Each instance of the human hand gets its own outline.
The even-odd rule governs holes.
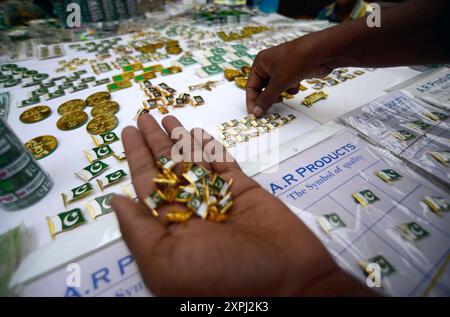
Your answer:
[[[271,195],[241,171],[237,163],[229,158],[224,162],[214,161],[210,164],[206,158],[197,163],[218,174],[227,181],[234,180],[231,190],[234,204],[229,211],[229,220],[223,224],[193,218],[182,224],[164,223],[164,214],[173,209],[186,208],[178,204],[167,204],[158,208],[161,218],[154,218],[142,201],[157,188],[152,179],[159,173],[154,161],[163,156],[170,157],[174,142],[187,138],[200,146],[190,148],[192,153],[183,153],[187,158],[188,154],[195,158],[199,151],[205,153],[205,147],[223,149],[220,143],[212,139],[205,133],[199,138],[200,129],[189,132],[183,129],[178,120],[169,115],[162,121],[166,134],[152,116],[145,114],[138,119],[138,129],[131,127],[124,129],[122,137],[134,186],[140,202],[121,196],[112,197],[112,206],[116,212],[124,239],[135,258],[145,283],[155,295],[201,296],[307,295],[316,294],[316,287],[323,288],[326,295],[331,289],[322,284],[333,280],[337,286],[349,278],[336,265],[324,247],[308,228],[278,199]],[[184,130],[178,139],[171,140],[170,136],[176,128]]]
[[[249,76],[246,89],[246,100],[248,114],[252,113],[257,117],[266,112],[274,103],[282,101],[281,93],[285,91],[290,94],[294,95],[298,93],[298,88],[300,81],[306,78],[322,77],[330,73],[332,69],[327,66],[322,58],[318,49],[320,41],[320,34],[311,34],[292,41],[259,52],[254,61],[252,66],[252,70]]]

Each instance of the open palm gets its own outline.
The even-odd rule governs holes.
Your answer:
[[[144,113],[138,120],[138,129],[132,126],[123,130],[122,137],[134,186],[140,202],[121,196],[114,196],[112,203],[118,217],[123,237],[135,257],[143,278],[150,290],[155,294],[189,296],[201,295],[218,296],[289,295],[316,294],[318,288],[322,289],[329,281],[344,282],[352,289],[360,286],[339,269],[323,246],[307,227],[278,199],[271,195],[241,171],[237,163],[232,160],[207,163],[207,159],[197,162],[209,170],[217,173],[225,180],[234,179],[231,189],[234,204],[229,211],[230,219],[222,224],[193,218],[184,223],[166,223],[163,216],[166,212],[183,207],[178,204],[167,204],[157,209],[162,217],[156,219],[142,202],[157,188],[152,179],[159,173],[155,161],[162,156],[170,157],[172,147],[179,139],[188,138],[200,145],[191,149],[203,153],[204,148],[211,141],[218,148],[222,146],[203,131],[204,138],[194,139],[199,133],[185,131],[177,140],[169,137],[175,128],[182,129],[179,121],[170,115],[163,120],[164,132],[153,117]],[[328,286],[324,294],[334,294]],[[190,157],[206,157],[190,155]]]

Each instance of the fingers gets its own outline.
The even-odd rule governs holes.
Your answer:
[[[201,164],[208,169],[212,169],[211,168],[210,164],[203,159],[203,154],[201,146],[198,142],[196,142],[191,134],[182,125],[174,116],[167,116],[162,120],[162,124],[167,133],[171,139],[174,142],[174,146],[171,152],[171,156],[174,161],[180,161],[182,160],[186,162],[192,162]],[[182,156],[177,160],[174,156]]]
[[[256,105],[253,111],[253,113],[257,118],[264,113],[275,103],[276,103],[280,95],[283,91],[279,81],[275,77],[271,77],[270,81],[267,87],[261,93],[256,101]]]
[[[162,225],[159,221],[149,214],[147,209],[142,205],[132,200],[127,197],[115,195],[111,200],[111,204],[116,213],[119,223],[123,239],[124,239],[133,255],[137,258],[138,263],[142,263],[154,259],[154,264],[163,262],[161,258],[156,259],[155,250],[158,249],[158,255],[161,255],[161,249],[168,247],[171,237],[166,227]],[[146,270],[158,270],[154,265],[149,265],[150,266],[142,269]]]
[[[158,123],[152,116],[147,114],[144,114],[139,117],[138,122],[138,126],[143,135],[146,142],[153,156],[153,160],[158,160],[161,156],[165,156],[170,157],[173,143],[165,131],[164,132]]]
[[[141,132],[134,127],[126,127],[122,133],[122,139],[132,179],[133,185],[140,201],[142,201],[157,188],[156,187],[153,182],[153,178],[157,175],[158,172],[156,168],[155,162]]]
[[[264,78],[261,78],[254,69],[256,67],[253,67],[248,79],[247,83],[246,92],[246,97],[247,111],[249,114],[254,113],[254,109],[256,106],[256,102],[262,90],[265,86],[266,83]]]

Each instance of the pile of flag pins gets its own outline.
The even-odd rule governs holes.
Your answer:
[[[202,166],[187,162],[182,162],[182,177],[179,178],[173,171],[177,163],[167,157],[163,156],[156,162],[160,172],[153,180],[159,187],[143,201],[155,217],[159,217],[159,212],[156,210],[165,203],[177,203],[186,204],[187,209],[178,209],[172,210],[165,214],[165,219],[169,222],[173,222],[180,223],[185,222],[195,215],[205,220],[216,222],[222,222],[227,220],[227,212],[233,204],[230,190],[233,180],[227,182],[216,173],[212,173]]]

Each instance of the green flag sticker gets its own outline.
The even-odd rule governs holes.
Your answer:
[[[218,47],[214,48],[213,47],[210,51],[212,54],[222,56],[222,55],[226,55],[227,53],[227,52],[224,48]]]
[[[167,157],[163,156],[161,156],[157,161],[157,165],[161,167],[162,169],[167,170],[171,170],[176,164],[176,163]]]
[[[187,206],[192,210],[199,216],[204,219],[207,217],[208,211],[208,207],[207,203],[206,203],[198,197],[193,197],[189,202]]]
[[[52,217],[47,217],[47,221],[49,226],[50,233],[53,238],[58,234],[75,228],[87,222],[86,221],[80,209],[78,208],[68,211],[62,212]]]
[[[248,49],[249,48],[241,44],[233,44],[235,45],[231,45],[234,50],[237,51],[247,51]]]
[[[233,181],[232,178],[228,184],[223,178],[222,178],[216,174],[215,174],[213,178],[210,181],[211,188],[215,194],[219,195],[220,197],[224,197],[227,193]]]
[[[449,116],[445,114],[440,112],[434,111],[432,112],[428,112],[424,113],[425,116],[434,121],[437,122],[446,120],[448,117]]]
[[[109,144],[117,141],[120,140],[118,136],[113,132],[109,132],[98,135],[91,135],[91,137],[94,143],[98,146]]]
[[[159,216],[159,214],[156,210],[165,200],[166,198],[164,194],[159,190],[157,190],[154,192],[144,200],[144,204],[150,209],[152,213],[155,217]]]
[[[98,197],[93,200],[86,203],[86,207],[87,207],[89,213],[93,219],[95,219],[100,216],[107,214],[113,211],[112,206],[111,208],[110,201],[111,200],[113,193]]]
[[[213,64],[218,64],[225,63],[226,61],[222,56],[218,55],[215,55],[207,57],[208,61]]]
[[[401,141],[409,141],[415,138],[416,138],[416,136],[408,131],[409,130],[399,130],[397,131],[391,131],[391,134],[395,137]]]
[[[321,227],[325,232],[325,233],[330,234],[332,230],[333,231],[341,228],[345,228],[346,226],[345,222],[335,213],[331,213],[333,214],[326,214],[318,218],[318,222]]]
[[[187,181],[193,184],[197,182],[203,178],[207,175],[208,175],[208,171],[202,167],[197,165],[193,165],[187,173],[183,173],[183,175]]]
[[[217,64],[214,64],[210,65],[204,66],[197,70],[197,75],[198,75],[203,78],[215,75],[222,73],[223,69],[219,66]]]
[[[372,191],[368,190],[364,190],[356,193],[352,193],[352,195],[355,199],[358,202],[362,205],[367,208],[369,208],[368,204],[372,204],[379,200],[379,199]]]
[[[398,180],[402,177],[400,174],[395,171],[391,169],[386,169],[378,171],[375,174],[382,180],[387,183]]]
[[[431,151],[427,153],[434,159],[441,164],[447,167],[449,166],[450,158],[450,152],[446,151],[441,152],[435,151]]]
[[[192,199],[193,195],[193,193],[185,190],[182,188],[181,187],[178,191],[176,196],[174,200],[177,202],[183,203],[187,203]]]
[[[420,120],[416,120],[406,124],[407,127],[420,133],[421,132],[429,130],[429,129],[433,126]]]
[[[388,276],[396,272],[395,268],[387,259],[380,255],[377,255],[367,260],[366,265],[364,265],[364,269],[367,271],[366,269],[367,265],[371,263],[375,263],[379,265],[381,270],[381,275],[384,276]]]
[[[425,229],[415,222],[410,222],[408,223],[400,224],[395,227],[399,232],[403,238],[411,242],[415,242],[423,239],[429,236],[429,234]]]
[[[177,66],[179,66],[178,64],[181,64],[183,68],[184,67],[192,65],[198,63],[194,58],[190,57],[182,57],[177,61]]]
[[[80,178],[85,181],[89,181],[93,178],[99,175],[105,171],[109,166],[109,165],[101,161],[97,161],[87,166],[80,171],[74,174]]]
[[[450,206],[448,202],[442,197],[438,196],[425,196],[423,201],[430,209],[440,217],[443,217],[443,212],[448,211],[450,210]]]
[[[246,62],[240,59],[239,60],[235,60],[230,62],[230,63],[234,68],[239,69],[245,66],[249,66],[250,65]]]
[[[94,162],[98,160],[106,158],[114,154],[114,152],[109,145],[103,145],[95,148],[93,148],[89,150],[84,150],[84,152],[87,158],[90,163]]]
[[[66,193],[62,193],[63,202],[65,207],[71,202],[75,201],[88,195],[93,192],[94,188],[93,187],[90,183],[86,183],[82,185],[74,188],[70,190],[70,191]]]
[[[117,183],[124,179],[127,175],[127,174],[121,169],[106,175],[97,180],[98,184],[102,191],[105,188]]]
[[[231,207],[233,203],[231,195],[231,193],[229,193],[226,195],[220,200],[218,204],[219,208],[219,212],[222,214],[225,214],[230,207]]]

